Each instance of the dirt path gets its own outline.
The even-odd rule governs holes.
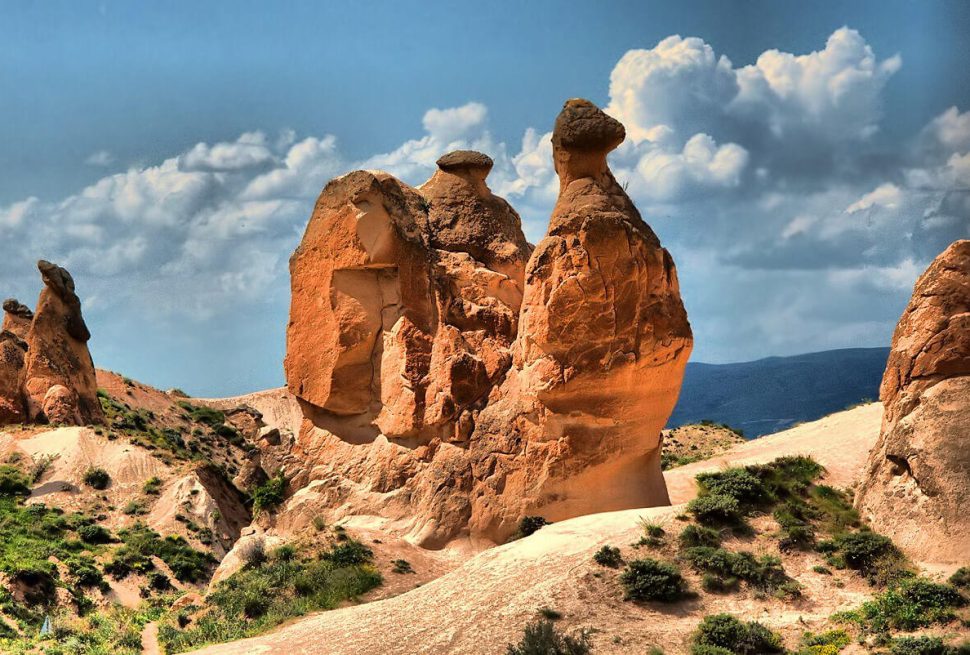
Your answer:
[[[141,639],[142,655],[161,655],[161,651],[158,642],[158,624],[155,622],[150,622],[145,625],[141,634]]]
[[[616,573],[592,566],[591,555],[606,543],[622,547],[626,554],[639,553],[629,547],[641,534],[640,517],[667,526],[671,533],[679,532],[682,505],[583,516],[549,526],[530,537],[477,554],[455,570],[419,588],[387,600],[311,615],[265,636],[204,648],[199,655],[318,655],[350,653],[365,655],[427,655],[500,653],[520,636],[522,628],[544,606],[563,613],[562,629],[594,628],[593,643],[597,655],[646,652],[651,645],[662,644],[666,653],[687,653],[689,636],[704,613],[727,611],[755,618],[796,636],[835,611],[855,606],[869,591],[861,580],[847,576],[844,588],[835,588],[811,571],[811,559],[786,561],[786,568],[806,585],[806,597],[795,604],[743,594],[716,596],[705,594],[697,599],[666,606],[640,606],[624,602],[615,582]],[[684,503],[695,494],[693,477],[698,471],[736,463],[766,462],[785,454],[810,454],[828,469],[827,482],[841,487],[855,481],[880,430],[881,406],[870,404],[773,436],[740,445],[716,459],[669,471],[666,475],[674,502]]]

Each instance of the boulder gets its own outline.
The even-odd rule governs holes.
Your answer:
[[[486,186],[492,159],[481,153],[460,150],[440,157],[435,174],[416,190],[384,173],[359,171],[332,180],[321,193],[301,243],[291,259],[292,298],[285,365],[289,390],[298,398],[305,418],[294,446],[281,461],[292,496],[273,524],[294,531],[313,516],[332,522],[350,514],[376,516],[415,543],[436,548],[463,537],[493,543],[508,538],[523,515],[540,514],[555,520],[590,512],[668,503],[659,463],[660,432],[676,401],[692,339],[672,260],[610,172],[605,156],[624,139],[623,127],[586,100],[570,100],[557,121],[552,143],[562,190],[546,236],[534,251],[524,238],[518,213]]]
[[[856,506],[875,529],[893,538],[900,546],[923,561],[964,565],[970,558],[970,517],[965,510],[970,504],[970,322],[970,240],[957,241],[939,255],[917,281],[911,299],[896,328],[879,394],[884,406],[883,424],[878,442],[870,454],[864,478],[856,497]]]
[[[81,313],[81,302],[76,294],[73,278],[65,269],[43,260],[37,263],[45,286],[39,297],[35,314],[26,338],[28,348],[25,359],[24,390],[29,419],[35,421],[48,418],[45,412],[49,400],[51,408],[56,408],[58,422],[77,425],[103,423],[104,417],[98,397],[94,366],[87,345],[90,335]],[[48,398],[49,392],[56,386],[63,387],[68,393],[58,390]]]

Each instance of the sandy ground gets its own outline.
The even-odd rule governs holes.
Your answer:
[[[264,636],[198,650],[205,655],[284,654],[288,655],[502,653],[508,643],[519,640],[523,626],[544,606],[564,614],[559,626],[564,630],[589,629],[596,654],[642,653],[657,644],[668,653],[686,653],[690,633],[705,614],[724,610],[762,621],[782,631],[792,646],[803,630],[819,627],[832,612],[857,605],[868,593],[868,587],[856,577],[837,571],[841,589],[810,569],[821,561],[813,554],[800,554],[784,558],[786,570],[804,585],[804,598],[794,603],[758,598],[748,591],[722,596],[703,594],[697,599],[669,605],[624,603],[616,571],[594,565],[591,555],[605,543],[620,546],[627,559],[648,555],[629,546],[641,536],[640,518],[661,524],[674,536],[681,528],[682,505],[668,507],[621,511],[580,517],[549,526],[530,537],[477,554],[455,570],[423,586],[391,598],[305,617]],[[827,468],[826,482],[843,487],[855,482],[879,430],[881,406],[873,404],[846,411],[778,434],[742,444],[714,459],[667,471],[666,476],[674,503],[683,504],[695,494],[693,478],[698,472],[734,464],[766,462],[785,454],[809,454]],[[758,551],[770,544],[756,541],[743,546]],[[672,545],[659,553],[660,558],[672,556]],[[698,588],[697,578],[690,574],[693,588]]]

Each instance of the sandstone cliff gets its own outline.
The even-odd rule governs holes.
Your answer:
[[[933,262],[917,281],[911,300],[896,328],[880,393],[885,409],[880,439],[871,453],[863,481],[856,498],[857,505],[875,529],[890,536],[900,545],[925,560],[961,564],[970,559],[970,517],[966,511],[970,503],[970,239],[955,242]]]
[[[420,545],[437,547],[462,536],[496,542],[507,538],[523,515],[540,514],[554,520],[591,512],[668,503],[659,463],[660,432],[675,403],[692,342],[672,260],[610,172],[605,156],[625,139],[623,127],[586,100],[570,100],[557,119],[552,143],[562,190],[546,235],[533,252],[523,235],[518,214],[486,186],[492,160],[479,152],[457,151],[441,157],[435,175],[416,190],[384,173],[357,171],[332,180],[320,195],[302,242],[291,259],[292,298],[285,365],[289,389],[300,401],[305,419],[286,469],[294,495],[277,521],[291,529],[315,516],[376,515]]]

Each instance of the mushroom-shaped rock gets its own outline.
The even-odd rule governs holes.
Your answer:
[[[863,481],[856,496],[856,504],[865,518],[920,560],[945,564],[963,564],[970,559],[970,515],[966,512],[970,502],[970,240],[956,241],[940,255],[917,280],[911,300],[894,331],[888,363],[879,393],[885,410],[879,440],[870,455]]]
[[[87,345],[90,335],[81,313],[81,303],[75,291],[74,280],[65,269],[43,260],[37,263],[45,286],[38,299],[37,308],[26,339],[28,346],[25,362],[24,390],[30,419],[47,418],[44,412],[46,406],[56,407],[58,422],[70,424],[102,423],[104,418],[98,397],[94,366]],[[56,392],[48,399],[48,392],[57,385],[66,388],[67,393]]]
[[[552,510],[568,516],[589,505],[589,489],[595,488],[598,510],[666,504],[667,495],[660,469],[660,433],[676,403],[693,336],[681,298],[674,263],[607,167],[605,155],[623,139],[623,127],[586,100],[569,100],[557,120],[553,137],[553,153],[561,180],[561,192],[550,221],[547,235],[537,246],[526,269],[526,288],[520,320],[519,352],[525,387],[537,396],[544,418],[543,439],[557,439],[572,461],[586,464],[556,487]]]
[[[25,305],[12,298],[3,302],[4,317],[1,329],[6,330],[11,332],[21,339],[25,339],[29,330],[31,322],[33,318],[33,312]]]

